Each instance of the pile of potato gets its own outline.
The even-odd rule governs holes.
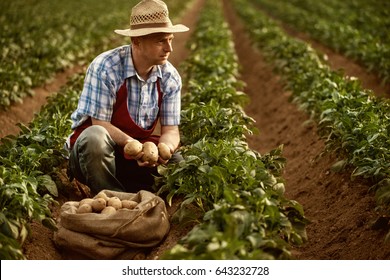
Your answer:
[[[163,143],[159,143],[157,147],[153,142],[146,142],[143,144],[137,140],[134,140],[127,143],[124,148],[124,152],[128,155],[133,157],[134,156],[138,155],[139,153],[144,152],[144,154],[140,160],[144,162],[147,161],[152,164],[154,164],[158,162],[158,158],[160,157],[164,160],[166,160],[170,159],[172,155],[170,150],[168,146]]]
[[[94,198],[86,198],[80,201],[79,205],[76,211],[76,213],[80,214],[85,213],[99,213],[107,215],[114,214],[117,210],[122,209],[134,209],[138,204],[137,202],[130,200],[122,200],[117,197],[108,197],[105,193],[101,193],[97,194]]]

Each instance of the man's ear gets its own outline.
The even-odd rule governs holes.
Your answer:
[[[140,44],[140,40],[141,42],[140,38],[136,37],[132,37],[131,40],[131,42],[133,45],[138,47]]]

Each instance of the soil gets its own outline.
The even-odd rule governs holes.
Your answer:
[[[272,72],[272,66],[265,62],[260,52],[252,48],[251,43],[240,21],[233,11],[229,1],[224,1],[224,11],[233,33],[236,49],[241,67],[241,78],[247,85],[245,90],[251,101],[245,108],[246,113],[255,120],[260,133],[247,138],[251,148],[263,154],[283,144],[283,154],[287,161],[283,176],[286,180],[286,196],[299,202],[304,208],[306,217],[312,222],[307,226],[308,243],[301,247],[293,248],[294,258],[302,260],[369,260],[390,259],[390,245],[383,243],[387,230],[380,227],[375,227],[378,215],[375,211],[375,200],[373,194],[368,191],[370,186],[369,182],[358,180],[352,181],[348,172],[334,173],[329,169],[337,159],[337,155],[324,153],[324,141],[318,135],[315,123],[308,121],[310,117],[289,101],[291,93],[285,90],[280,78]],[[362,67],[339,54],[333,52],[307,37],[286,27],[287,32],[310,43],[315,48],[327,54],[330,64],[335,70],[342,69],[348,75],[358,77],[366,89],[370,89],[382,96],[388,96],[389,88],[379,84],[379,79],[374,75],[369,73]],[[31,223],[32,234],[24,244],[24,252],[27,259],[52,260],[70,259],[72,257],[56,249],[52,241],[53,233],[38,223]],[[33,116],[22,114],[35,111],[44,100],[36,96],[17,106],[21,112],[18,121],[13,113],[2,113],[0,126],[2,135],[17,133],[15,122],[28,122]],[[190,226],[182,227],[172,222],[171,232],[159,247],[153,249],[145,258],[150,259],[158,259],[164,251],[175,245],[178,240],[190,230]],[[185,59],[188,54],[185,44],[192,32],[175,35],[175,48],[170,60],[176,67]],[[68,191],[59,201],[78,199],[84,196],[85,187],[68,181],[64,169],[61,182],[67,186]],[[197,0],[182,22],[193,30],[199,13],[205,0]],[[62,77],[52,83],[53,88],[59,88],[64,82]],[[168,210],[170,214],[174,213],[178,203],[174,203]],[[58,206],[53,208],[53,216],[58,215]],[[63,74],[65,78],[70,73]],[[57,91],[53,89],[48,93]]]

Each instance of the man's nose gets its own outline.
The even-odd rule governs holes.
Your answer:
[[[167,52],[172,52],[173,50],[172,43],[171,42],[167,42],[165,45],[164,51],[165,50]]]

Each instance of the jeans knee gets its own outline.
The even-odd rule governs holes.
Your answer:
[[[107,152],[107,148],[111,146],[113,148],[115,144],[111,138],[108,132],[104,127],[98,125],[94,125],[85,129],[80,135],[77,141],[76,145],[82,150],[92,155],[92,154],[96,155],[103,154]]]

